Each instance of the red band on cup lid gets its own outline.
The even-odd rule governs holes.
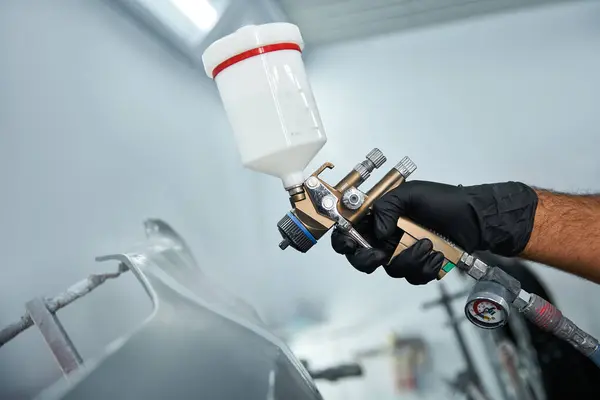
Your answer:
[[[252,57],[263,54],[276,51],[285,50],[295,50],[301,52],[301,49],[299,45],[295,43],[278,43],[280,44],[275,44],[258,47],[250,50],[245,51],[239,54],[229,58],[217,65],[214,69],[212,75],[214,79],[221,72],[225,69],[235,64]]]

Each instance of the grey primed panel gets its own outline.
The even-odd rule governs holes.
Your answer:
[[[283,342],[268,332],[258,316],[250,306],[211,283],[201,271],[182,239],[164,222],[150,219],[146,224],[147,241],[137,248],[127,253],[98,257],[99,261],[114,260],[126,263],[146,289],[154,305],[153,313],[138,330],[110,345],[106,356],[96,362],[89,362],[76,373],[72,384],[61,382],[39,395],[43,399],[228,399],[260,400],[297,399],[322,399],[308,373]]]

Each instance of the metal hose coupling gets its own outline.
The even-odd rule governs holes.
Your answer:
[[[600,353],[598,340],[582,330],[570,320],[562,315],[561,311],[544,299],[535,294],[531,294],[531,298],[529,302],[521,311],[530,321],[540,328],[551,333],[573,345],[573,346],[600,366]]]

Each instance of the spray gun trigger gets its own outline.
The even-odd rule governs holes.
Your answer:
[[[360,233],[346,220],[340,217],[340,219],[336,225],[336,228],[344,231],[352,238],[363,248],[370,249],[372,247]]]

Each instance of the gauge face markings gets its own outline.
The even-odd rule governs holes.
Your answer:
[[[484,325],[494,325],[502,323],[506,317],[506,313],[502,306],[492,300],[486,299],[477,299],[470,302],[467,306],[467,311],[472,318]]]

